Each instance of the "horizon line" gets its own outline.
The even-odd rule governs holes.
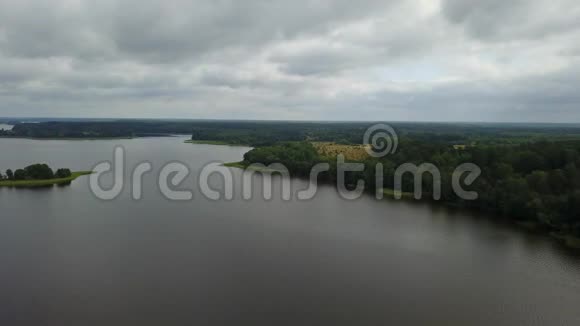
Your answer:
[[[241,122],[270,122],[311,123],[378,123],[382,122],[389,123],[399,123],[440,124],[509,124],[532,125],[580,125],[580,122],[543,122],[521,121],[455,121],[451,120],[447,121],[437,120],[436,121],[430,120],[302,120],[280,119],[237,119],[215,118],[165,118],[161,117],[155,118],[145,118],[125,117],[121,118],[107,117],[17,117],[15,116],[11,117],[0,116],[0,122],[8,122],[11,120],[45,120],[41,122],[66,122],[66,120],[91,121],[106,121],[137,120],[162,121],[218,121]]]

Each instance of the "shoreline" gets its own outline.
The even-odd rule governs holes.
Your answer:
[[[213,140],[194,140],[188,139],[190,140],[185,140],[184,143],[189,144],[213,145],[220,146],[245,147],[251,147],[250,145],[229,143],[225,141]]]
[[[39,141],[45,140],[49,141],[51,140],[55,140],[78,141],[86,141],[107,140],[129,140],[134,139],[139,137],[98,137],[92,138],[88,137],[86,138],[64,137],[32,137],[10,136],[0,136],[0,139],[18,139],[37,140],[41,140]]]
[[[523,232],[527,232],[539,235],[548,238],[569,250],[573,250],[575,252],[580,252],[580,238],[566,233],[560,230],[554,229],[546,229],[541,227],[538,222],[530,221],[526,221],[524,222],[510,222],[509,225],[513,227],[517,228]],[[406,202],[410,202],[425,203],[425,200],[416,200],[413,193],[406,192],[402,192],[401,199],[397,199],[394,197],[396,192],[394,189],[384,188],[382,190],[384,196],[382,200],[404,200]],[[254,171],[271,172],[276,172],[276,170],[253,167],[242,161],[234,162],[223,163],[223,166],[245,170],[249,168]],[[463,207],[466,211],[479,214],[484,212]],[[450,209],[457,208],[452,205],[441,203],[443,207]],[[439,203],[428,201],[429,202],[440,205]],[[494,218],[497,216],[490,215],[490,217]]]
[[[0,188],[5,187],[23,188],[30,187],[37,187],[50,186],[64,184],[69,183],[73,181],[82,176],[89,175],[93,173],[92,171],[79,171],[73,172],[71,176],[66,178],[61,178],[38,180],[0,180]]]
[[[255,171],[270,172],[278,172],[279,170],[264,168],[257,166],[252,166],[252,164],[246,164],[243,160],[238,162],[233,162],[223,163],[223,166],[228,167],[236,168],[245,170],[247,169]],[[385,199],[394,199],[397,192],[393,189],[387,188],[381,188]],[[414,200],[414,194],[407,192],[401,192],[401,200]],[[331,182],[327,184],[332,184]],[[298,178],[300,177],[295,177]]]

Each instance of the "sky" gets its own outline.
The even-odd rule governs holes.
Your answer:
[[[262,0],[164,1],[0,0],[0,116],[13,117],[170,118],[207,119],[415,121],[550,122],[580,122],[580,0],[334,0]]]

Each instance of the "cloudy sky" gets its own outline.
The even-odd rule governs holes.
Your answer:
[[[0,0],[0,116],[261,119],[319,120],[505,121],[580,122],[580,1],[576,0],[334,0],[260,0],[164,1]]]

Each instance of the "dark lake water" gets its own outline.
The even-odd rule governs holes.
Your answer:
[[[38,162],[79,170],[91,169],[97,162],[111,159],[115,144],[122,144],[127,152],[128,167],[147,159],[157,170],[166,162],[179,161],[191,166],[192,175],[181,187],[194,189],[194,199],[186,202],[168,201],[159,192],[154,174],[144,177],[143,201],[132,200],[128,186],[117,200],[103,201],[91,195],[87,176],[66,187],[43,189],[0,189],[0,325],[311,325],[580,325],[580,259],[544,237],[530,234],[496,223],[485,217],[428,205],[388,200],[378,201],[369,196],[353,201],[342,200],[331,187],[322,187],[311,201],[283,201],[276,195],[269,202],[257,196],[253,200],[211,201],[195,190],[197,170],[210,161],[238,161],[248,148],[183,144],[183,138],[149,138],[132,140],[98,141],[42,141],[19,139],[0,139],[0,171]],[[235,184],[241,184],[241,171],[233,170]],[[294,187],[306,187],[306,181],[295,180]]]

